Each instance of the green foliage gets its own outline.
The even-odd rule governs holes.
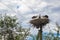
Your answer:
[[[11,30],[10,29],[9,34],[7,40],[14,40],[14,37]]]
[[[26,29],[27,28],[22,28],[22,27],[21,25],[18,31],[16,32],[20,33],[15,36],[15,40],[25,40],[26,38],[29,34],[30,28]]]
[[[14,39],[13,34],[9,31],[11,30],[12,32],[11,28],[12,29],[17,26],[18,22],[17,24],[17,19],[14,15],[14,17],[6,15],[2,16],[0,16],[0,28],[2,29],[0,33],[2,35],[3,33],[4,37],[7,33],[8,35],[9,33],[8,38],[7,40],[13,40]],[[3,39],[5,40],[5,38]],[[13,38],[10,38],[11,37]]]
[[[6,26],[7,28],[12,27],[12,28],[16,26],[17,26],[16,19],[17,21],[17,18],[5,15],[6,16],[3,16],[0,20],[0,27],[2,27]]]
[[[20,36],[18,34],[15,38],[15,40],[20,40]]]

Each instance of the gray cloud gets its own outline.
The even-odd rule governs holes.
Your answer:
[[[52,11],[55,12],[60,13],[60,6],[52,8]]]

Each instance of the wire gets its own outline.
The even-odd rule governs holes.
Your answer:
[[[5,4],[1,2],[0,3],[4,5],[8,8],[11,9],[14,13],[18,13],[17,12],[13,10],[13,9],[9,7]]]

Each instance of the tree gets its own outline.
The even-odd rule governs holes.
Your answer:
[[[18,32],[17,30],[18,34],[15,36],[15,40],[25,40],[26,38],[30,33],[29,34],[30,28],[26,29],[28,28],[22,28],[22,26],[20,26]]]
[[[44,15],[42,19],[40,15],[37,19],[34,19],[34,18],[38,17],[36,16],[32,19],[34,20],[30,20],[30,23],[33,24],[34,27],[39,28],[40,28],[39,32],[38,33],[39,38],[40,36],[40,40],[42,40],[42,32],[43,26],[45,26],[48,22],[49,24],[49,20],[47,15],[45,15],[45,17]],[[38,38],[36,39],[38,40]]]
[[[53,29],[57,32],[57,37],[54,39],[59,40],[59,37],[60,27],[56,21],[56,25],[57,29]]]
[[[9,34],[7,40],[14,40],[14,38],[11,30],[9,30]]]
[[[13,36],[12,33],[12,29],[17,26],[18,22],[17,24],[17,19],[14,15],[14,17],[6,15],[4,17],[3,15],[0,19],[0,27],[5,31],[3,31],[0,33],[7,34],[8,32],[9,36],[13,37],[11,36]]]

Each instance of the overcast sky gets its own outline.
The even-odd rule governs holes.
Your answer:
[[[59,25],[60,23],[60,0],[0,0],[0,15],[2,13],[3,14],[7,13],[7,14],[12,16],[16,15],[19,19],[20,22],[22,22],[22,26],[25,27],[31,27],[29,25],[29,21],[30,21],[32,16],[35,15],[40,15],[38,14],[44,15],[48,15],[50,20],[50,23],[43,29],[47,31],[48,30],[49,30],[48,28],[50,27],[51,28],[49,29],[54,29],[56,25],[55,24],[56,21]],[[32,30],[31,29],[31,31],[32,31]],[[49,26],[49,27],[48,27],[48,26]]]

